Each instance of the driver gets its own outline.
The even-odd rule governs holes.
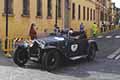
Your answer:
[[[71,34],[74,32],[73,28],[70,28],[69,31],[70,35]]]
[[[73,38],[73,34],[74,32],[73,28],[70,28],[68,32],[70,37]]]

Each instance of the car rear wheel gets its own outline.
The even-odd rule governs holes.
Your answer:
[[[42,59],[42,68],[48,71],[54,70],[54,69],[58,68],[58,67],[60,63],[60,55],[58,51],[56,50],[51,50],[49,51],[44,53]]]
[[[25,65],[27,63],[28,59],[28,57],[26,49],[19,48],[15,51],[14,55],[13,60],[17,65],[21,67]]]
[[[96,50],[94,45],[92,44],[91,44],[89,49],[88,52],[87,60],[89,61],[93,61],[95,59],[96,55]]]

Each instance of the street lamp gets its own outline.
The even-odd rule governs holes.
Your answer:
[[[7,46],[8,42],[8,0],[6,0],[5,4],[6,4],[5,8],[6,7],[5,13],[6,11],[5,15],[6,13],[6,31],[5,44],[5,48],[7,51],[8,45]],[[7,52],[8,51],[4,52],[7,53]]]
[[[58,8],[58,4],[57,0],[56,1],[56,10],[55,21],[55,26],[57,26],[57,22],[58,10],[57,12]]]

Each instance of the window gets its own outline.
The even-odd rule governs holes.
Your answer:
[[[93,20],[95,20],[95,9],[93,12]]]
[[[5,14],[7,9],[6,6],[6,1],[9,1],[7,2],[8,4],[8,14],[13,14],[13,0],[4,0],[4,12]]]
[[[42,16],[42,0],[37,0],[37,16]]]
[[[75,3],[73,3],[72,6],[72,19],[75,19]]]
[[[58,0],[58,16],[60,19],[61,15],[61,0]]]
[[[92,8],[90,11],[90,16],[91,14],[90,19],[91,21],[92,19]]]
[[[80,21],[81,15],[81,6],[79,4],[78,9],[78,18]]]
[[[29,0],[23,0],[23,15],[29,15],[30,13],[30,4]]]
[[[83,10],[83,20],[85,20],[86,16],[86,9],[84,5]]]
[[[89,20],[89,8],[87,8],[87,20]]]
[[[52,1],[51,0],[47,0],[48,2],[47,8],[48,10],[48,15],[46,16],[51,17],[52,17]]]

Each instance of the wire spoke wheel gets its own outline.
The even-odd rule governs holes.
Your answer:
[[[24,66],[25,63],[27,63],[28,59],[27,51],[25,49],[21,49],[21,47],[19,50],[19,48],[15,51],[14,58],[13,59],[15,63],[19,66]]]
[[[54,70],[55,69],[59,66],[60,62],[60,57],[59,53],[55,50],[51,50],[43,54],[42,61],[42,65],[43,69],[44,69],[48,71]]]

